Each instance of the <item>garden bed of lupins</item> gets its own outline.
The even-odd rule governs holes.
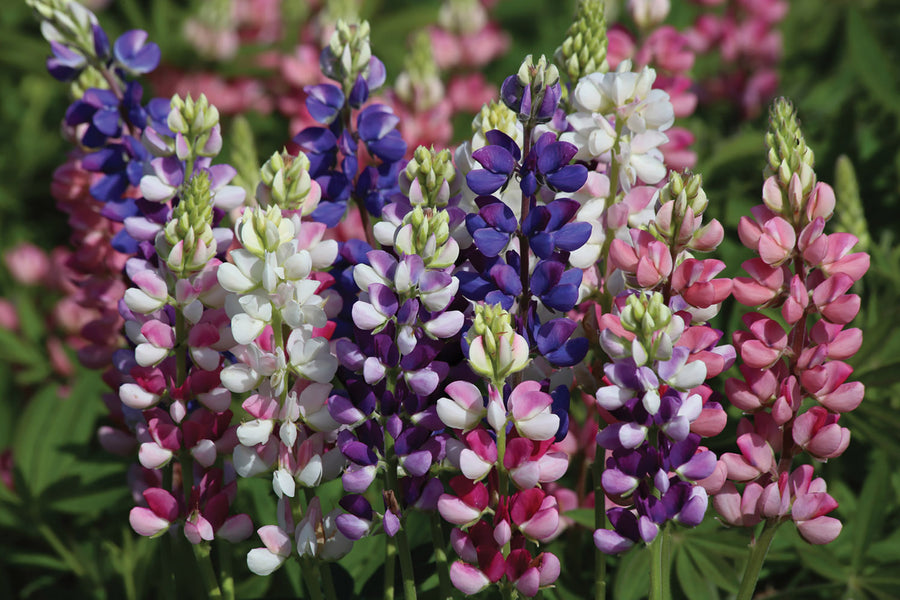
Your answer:
[[[176,598],[619,598],[898,598],[900,478],[890,466],[900,455],[895,325],[900,261],[888,216],[898,197],[896,178],[887,174],[900,103],[892,49],[880,47],[874,8],[772,0],[575,0],[538,25],[541,3],[462,0],[374,7],[352,1],[216,0],[177,10],[171,3],[23,0],[23,48],[48,58],[20,84],[20,136],[45,116],[52,177],[30,181],[28,192],[2,187],[0,207],[22,218],[6,232],[0,326],[3,390],[0,436],[0,595],[19,597]],[[58,212],[50,217],[27,205],[28,194],[51,198]],[[838,48],[847,65],[831,72],[813,70]],[[783,42],[782,29],[822,31],[797,44]],[[30,58],[9,50],[9,63],[24,69]],[[845,91],[850,70],[858,77],[856,94]]]

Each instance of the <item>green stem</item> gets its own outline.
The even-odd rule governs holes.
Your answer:
[[[416,600],[416,591],[413,567],[408,541],[402,521],[400,528],[395,536],[396,544],[396,549],[399,555],[404,594],[405,600]],[[385,456],[387,463],[385,471],[385,490],[393,492],[395,496],[399,495],[399,487],[397,477],[398,460],[393,450],[393,437],[386,431],[385,436]]]
[[[324,563],[322,566],[322,577],[325,590],[325,595],[328,600],[337,600],[337,596],[333,580],[330,563]]]
[[[394,600],[394,586],[397,550],[395,539],[389,536],[385,535],[385,559],[384,582],[384,600]]]
[[[400,560],[401,572],[403,582],[404,596],[406,600],[416,600],[417,596],[411,554],[407,536],[405,530],[402,526],[396,535]]]
[[[605,495],[601,483],[604,466],[603,456],[604,450],[598,444],[592,467],[592,475],[594,486],[594,509],[595,529],[607,529],[607,522],[605,508]],[[606,556],[599,548],[595,548],[595,600],[605,600],[607,587],[606,576],[607,565]]]
[[[671,552],[672,538],[667,527],[661,534],[663,535],[662,564],[662,579],[664,583],[664,600],[671,600],[672,596],[671,585],[671,574],[672,556]]]
[[[313,559],[302,557],[300,561],[304,582],[310,593],[311,600],[323,600],[323,598],[319,582],[321,578],[317,562]]]
[[[205,542],[204,543],[192,545],[199,569],[207,594],[208,598],[222,598],[223,596],[217,580],[210,556],[210,547],[209,543]]]
[[[751,600],[756,587],[760,572],[776,532],[781,523],[778,521],[767,520],[760,535],[753,545],[750,554],[741,583],[736,600]]]
[[[650,600],[663,600],[663,584],[662,580],[663,560],[663,546],[662,531],[650,545],[651,556],[650,575]]]
[[[435,558],[436,568],[439,580],[440,598],[444,600],[452,598],[452,589],[449,577],[449,569],[446,549],[446,545],[442,525],[442,519],[437,511],[432,511],[430,517],[431,524],[432,540],[435,547]]]
[[[231,565],[231,545],[220,541],[218,547],[218,559],[221,587],[225,600],[235,600],[235,587]]]

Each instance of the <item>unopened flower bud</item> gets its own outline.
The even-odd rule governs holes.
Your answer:
[[[472,127],[474,134],[472,144],[472,149],[477,150],[487,145],[486,135],[489,131],[498,130],[515,140],[521,147],[523,134],[518,124],[517,114],[503,103],[492,100],[483,106],[472,122]]]
[[[276,252],[281,245],[293,239],[295,234],[295,229],[292,221],[282,217],[281,209],[276,205],[272,205],[267,208],[259,207],[245,210],[240,221],[236,227],[237,236],[246,250],[261,258],[268,252]]]
[[[857,237],[858,241],[855,249],[865,252],[871,245],[871,238],[860,195],[859,188],[852,162],[847,156],[841,155],[837,160],[835,172],[835,191],[840,209],[837,214],[838,216],[835,230],[851,233]]]
[[[527,364],[529,352],[527,341],[513,329],[511,315],[499,305],[476,304],[473,325],[466,336],[469,346],[469,362],[472,369],[477,373],[490,379],[498,389],[502,389],[502,383],[508,376],[525,368]]]
[[[217,247],[215,238],[212,231],[212,196],[208,171],[200,169],[186,185],[181,197],[163,231],[163,235],[157,237],[157,250],[174,274],[183,278],[188,273],[200,270],[215,256]]]
[[[559,83],[559,72],[556,66],[549,63],[543,54],[535,64],[532,55],[528,55],[521,65],[516,75],[507,77],[501,88],[501,97],[504,103],[518,114],[518,119],[523,122],[542,123],[549,121],[555,112],[561,95],[561,87]]]
[[[605,5],[604,0],[578,0],[575,19],[570,27],[562,44],[555,52],[554,59],[556,63],[574,85],[584,76],[597,72],[605,72],[609,69],[606,60],[608,42],[606,34]]]
[[[800,127],[796,112],[792,104],[786,98],[777,98],[770,110],[770,131],[766,134],[767,154],[767,175],[777,175],[779,184],[786,191],[794,174],[798,174],[805,195],[809,193],[815,185],[814,162],[814,152],[807,146]]]
[[[455,169],[452,162],[452,156],[449,150],[436,151],[420,145],[416,150],[412,159],[408,162],[403,175],[400,179],[401,189],[409,196],[410,202],[414,205],[421,205],[428,208],[442,208],[447,206],[451,195],[451,184],[455,178]]]
[[[320,65],[324,74],[333,79],[342,82],[345,92],[351,89],[359,75],[367,76],[372,55],[370,44],[370,27],[368,21],[363,21],[357,24],[351,24],[340,18],[336,24],[334,32],[320,58]]]
[[[280,153],[274,153],[264,165],[260,171],[260,182],[257,188],[257,199],[261,205],[266,206],[274,205],[287,210],[300,210],[303,216],[309,215],[315,210],[321,195],[320,189],[317,183],[311,180],[309,173],[310,164],[306,155],[302,152],[295,156],[284,150]]]

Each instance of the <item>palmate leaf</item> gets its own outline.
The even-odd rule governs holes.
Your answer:
[[[718,591],[712,580],[707,577],[707,574],[698,569],[692,559],[689,553],[685,551],[678,551],[675,556],[675,568],[679,584],[686,597],[699,600],[713,600],[719,598]]]
[[[16,467],[24,475],[27,491],[33,498],[40,498],[41,492],[58,479],[65,476],[73,476],[82,469],[74,456],[65,450],[65,446],[84,446],[94,437],[96,419],[104,408],[99,399],[99,379],[96,374],[81,370],[68,398],[60,398],[57,386],[43,387],[28,404],[20,415],[13,445]]]
[[[644,546],[632,550],[623,556],[615,573],[612,597],[621,600],[636,600],[647,597],[649,590],[649,579],[647,575],[650,570],[650,550]]]

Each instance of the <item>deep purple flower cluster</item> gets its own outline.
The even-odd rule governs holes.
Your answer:
[[[146,41],[147,33],[139,30],[126,31],[111,48],[108,38],[99,25],[93,24],[93,47],[87,50],[51,40],[52,56],[47,60],[48,71],[60,81],[72,81],[88,67],[98,70],[108,85],[108,89],[90,88],[68,108],[64,123],[72,129],[80,145],[90,151],[81,162],[85,170],[104,174],[90,187],[91,196],[105,204],[101,214],[112,221],[123,222],[130,217],[147,214],[152,218],[156,211],[127,192],[130,187],[137,187],[151,156],[139,141],[143,130],[149,126],[167,132],[166,117],[169,111],[169,100],[157,98],[142,105],[143,88],[137,81],[129,80],[131,76],[145,74],[155,69],[160,59],[160,48],[154,43]],[[133,254],[138,251],[138,242],[124,228],[114,238],[113,247],[122,253]]]
[[[385,69],[380,60],[373,56],[369,61],[367,73],[359,73],[346,95],[338,85],[322,84],[305,88],[308,95],[306,102],[310,115],[324,127],[307,127],[293,138],[310,160],[310,175],[322,187],[322,199],[312,218],[331,227],[337,225],[346,213],[348,201],[352,199],[374,216],[379,217],[385,204],[400,191],[397,182],[407,145],[396,128],[400,120],[387,105],[375,103],[362,108],[369,98],[370,93],[381,87],[385,80]],[[359,154],[361,142],[369,156],[379,162],[359,170],[360,162],[367,159]],[[330,49],[326,48],[322,53],[320,61],[326,74],[335,71],[326,67],[330,62]],[[354,124],[353,112],[358,110]]]
[[[535,348],[555,366],[570,366],[584,359],[589,344],[582,338],[568,339],[577,328],[574,322],[563,316],[542,322],[539,313],[563,314],[575,307],[582,278],[582,270],[568,268],[568,254],[582,246],[590,238],[590,224],[571,222],[580,204],[567,198],[556,198],[558,194],[575,192],[583,186],[587,178],[587,170],[583,165],[570,163],[575,154],[575,147],[569,143],[556,141],[556,134],[548,131],[537,138],[523,161],[520,146],[509,136],[496,129],[485,134],[489,144],[473,153],[472,157],[482,168],[468,172],[466,179],[469,188],[477,194],[478,212],[466,216],[466,228],[474,243],[465,256],[470,267],[458,273],[461,292],[468,300],[499,304],[508,311],[518,302],[521,315],[528,315],[519,325],[531,348]],[[515,177],[522,194],[522,219],[518,219],[513,209],[495,195],[505,189]],[[525,252],[538,258],[531,270],[523,277],[522,242],[528,243]]]

